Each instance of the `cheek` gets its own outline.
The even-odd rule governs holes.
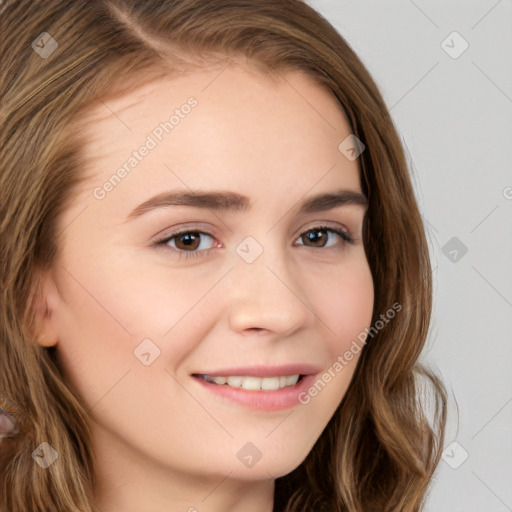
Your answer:
[[[60,361],[67,377],[90,406],[96,404],[115,383],[129,371],[146,368],[146,362],[153,368],[174,370],[194,349],[208,330],[216,312],[214,308],[206,311],[200,302],[220,277],[215,274],[198,275],[197,269],[192,273],[164,271],[158,264],[146,267],[121,260],[112,261],[97,255],[92,263],[87,265],[71,260],[67,261],[58,286],[63,292],[64,302],[56,312],[54,320],[58,323],[61,334],[58,347]],[[144,379],[146,384],[150,385],[146,373]]]
[[[327,410],[328,416],[333,414],[346,392],[351,381],[359,359],[364,348],[364,334],[371,324],[374,301],[374,290],[372,274],[365,258],[355,258],[343,265],[339,265],[326,274],[318,275],[307,281],[312,308],[318,319],[318,327],[323,333],[321,339],[323,343],[321,349],[325,351],[327,366],[300,401],[304,404],[310,404],[312,416],[324,417]]]
[[[328,349],[333,360],[347,350],[353,341],[370,325],[372,317],[374,300],[374,291],[372,275],[366,260],[358,260],[351,265],[341,266],[329,274],[329,278],[324,280],[324,285],[321,290],[315,289],[314,295],[317,307],[315,312],[322,321],[325,328]]]

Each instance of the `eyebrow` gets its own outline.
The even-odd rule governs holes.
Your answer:
[[[154,210],[174,206],[185,206],[209,209],[220,211],[231,211],[235,212],[246,211],[252,207],[249,197],[230,191],[211,191],[207,192],[195,191],[177,191],[164,192],[153,197],[144,202],[131,211],[125,222],[132,220]],[[347,205],[357,205],[366,207],[368,203],[366,197],[361,193],[350,190],[340,190],[333,193],[326,193],[318,194],[307,199],[301,203],[298,214],[320,212]]]

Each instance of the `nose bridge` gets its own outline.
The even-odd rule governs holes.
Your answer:
[[[229,298],[231,302],[229,309],[231,328],[238,331],[255,328],[269,330],[284,334],[292,332],[309,320],[311,312],[307,305],[307,297],[303,297],[302,291],[297,288],[298,280],[288,259],[285,248],[276,241],[276,237],[266,236],[262,244],[253,237],[246,237],[236,248],[235,266],[231,273]]]

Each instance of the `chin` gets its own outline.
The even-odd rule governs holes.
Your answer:
[[[286,475],[294,471],[304,460],[308,453],[305,453],[301,456],[289,454],[280,454],[275,452],[268,458],[263,453],[261,458],[250,467],[245,467],[241,462],[234,467],[232,467],[228,470],[232,471],[231,477],[243,481],[266,480],[270,478],[276,479]]]

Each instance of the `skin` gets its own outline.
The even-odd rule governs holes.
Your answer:
[[[351,132],[334,95],[300,72],[286,72],[276,81],[241,62],[233,62],[219,75],[222,65],[155,81],[127,95],[90,108],[84,119],[88,177],[58,221],[63,229],[58,257],[51,271],[44,275],[40,325],[42,345],[56,345],[66,379],[90,408],[98,479],[96,502],[103,512],[125,511],[272,512],[274,479],[289,473],[304,460],[339,405],[350,382],[360,353],[308,404],[269,413],[224,401],[201,387],[190,373],[237,365],[311,363],[326,371],[371,322],[374,288],[362,241],[364,205],[346,205],[322,212],[297,215],[298,205],[306,196],[343,189],[361,192],[357,162],[348,160],[337,147]],[[126,222],[129,212],[152,196],[176,188],[230,191],[249,196],[252,207],[246,211],[226,212],[187,206],[163,207]],[[148,134],[192,95],[199,103],[103,200],[92,195],[144,142]],[[193,251],[213,250],[196,258],[179,259],[178,252],[188,251],[181,237],[161,247],[154,245],[158,238],[185,227],[206,233]],[[319,242],[311,243],[303,233],[324,223],[351,233],[354,245],[325,230]],[[160,356],[146,367],[134,355],[134,349],[147,337],[160,349]],[[235,249],[249,235],[264,249],[261,255],[249,265]],[[250,469],[240,462],[236,454],[248,441],[257,446],[263,457]]]

